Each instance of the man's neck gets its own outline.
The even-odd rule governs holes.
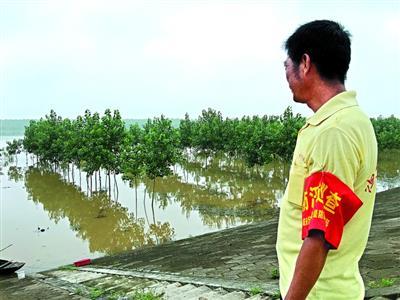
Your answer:
[[[320,84],[316,85],[310,94],[311,94],[307,103],[308,106],[315,112],[324,104],[330,100],[332,98],[338,94],[343,92],[346,91],[344,84],[341,83],[329,84],[321,82]]]

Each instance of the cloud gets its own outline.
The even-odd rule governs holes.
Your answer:
[[[68,63],[73,63],[77,57],[88,57],[93,51],[94,47],[94,43],[90,35],[85,31],[84,20],[83,16],[76,7],[69,7],[63,1],[59,2],[39,2],[38,5],[30,7],[24,7],[27,12],[24,14],[20,14],[18,6],[12,6],[7,8],[7,12],[14,14],[21,19],[21,25],[16,25],[16,28],[10,28],[16,24],[10,23],[1,25],[13,33],[5,33],[3,38],[0,42],[1,60],[2,69],[6,71],[18,65],[27,64],[38,65],[56,61],[65,61]]]
[[[349,76],[370,99],[375,99],[377,89],[369,84],[373,75],[379,73],[370,70],[383,70],[386,75],[382,84],[390,97],[395,98],[398,64],[399,32],[398,10],[380,4],[372,7],[362,5],[346,10],[332,2],[328,7],[324,4],[316,5],[314,1],[236,1],[113,1],[89,0],[19,1],[15,0],[2,7],[4,13],[0,19],[2,34],[0,42],[0,69],[3,73],[0,83],[8,103],[25,103],[21,107],[31,107],[24,111],[10,105],[8,109],[15,115],[32,115],[34,110],[45,109],[56,99],[59,106],[64,101],[63,112],[82,106],[95,108],[101,105],[119,105],[133,114],[152,116],[155,109],[177,116],[183,115],[177,112],[192,107],[214,106],[216,101],[233,115],[239,115],[246,111],[260,111],[260,103],[268,101],[268,110],[280,110],[288,104],[281,99],[292,99],[286,85],[282,65],[286,54],[282,48],[283,42],[300,23],[323,17],[333,17],[344,23],[354,35],[352,69],[355,75]],[[40,100],[41,105],[30,105],[32,97]],[[35,114],[42,115],[41,110]]]
[[[281,50],[282,38],[287,30],[285,23],[281,21],[281,14],[272,6],[258,5],[226,4],[197,5],[180,9],[173,14],[165,16],[160,22],[161,35],[149,41],[144,48],[145,55],[150,58],[171,60],[181,65],[189,71],[200,71],[215,70],[218,66],[245,61],[249,61],[261,63],[267,63],[279,56]]]
[[[141,17],[141,11],[151,14],[151,7],[146,7],[145,1],[108,1],[90,0],[80,1],[75,0],[71,1],[38,1],[19,3],[18,1],[12,2],[2,8],[9,18],[0,19],[0,25],[3,30],[3,35],[0,41],[0,66],[4,69],[10,69],[22,63],[27,64],[35,64],[52,63],[56,61],[63,62],[73,67],[99,68],[99,65],[112,59],[113,63],[121,65],[126,64],[126,59],[132,51],[138,48],[135,38],[141,34],[145,35],[147,25]]]
[[[391,17],[385,19],[384,24],[384,31],[383,31],[388,39],[393,40],[399,51],[400,49],[400,14],[398,14]]]

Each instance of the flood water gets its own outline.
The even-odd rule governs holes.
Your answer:
[[[281,162],[275,162],[259,168],[246,168],[242,162],[219,157],[207,162],[204,158],[191,158],[187,163],[174,166],[174,175],[164,179],[138,181],[136,189],[117,176],[115,185],[111,177],[111,195],[109,187],[105,188],[105,174],[102,174],[102,190],[97,180],[97,192],[90,193],[87,188],[85,174],[75,170],[73,179],[71,171],[69,174],[33,167],[31,158],[22,153],[17,158],[10,161],[4,158],[0,176],[1,184],[0,215],[1,219],[0,240],[0,249],[13,245],[0,253],[0,257],[26,262],[25,273],[35,272],[71,263],[82,258],[93,258],[198,235],[244,224],[268,219],[277,212],[277,205],[282,197],[287,180],[289,166]],[[400,186],[400,166],[399,151],[381,154],[378,172],[378,191]],[[3,139],[0,149],[6,144]]]

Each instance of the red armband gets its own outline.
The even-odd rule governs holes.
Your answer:
[[[310,230],[316,229],[324,232],[326,241],[335,249],[337,249],[341,240],[344,226],[362,205],[362,201],[358,197],[349,187],[333,174],[326,172],[318,172],[311,175],[305,180],[303,201],[302,206],[302,239],[308,236]]]

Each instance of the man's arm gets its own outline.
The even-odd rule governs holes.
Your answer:
[[[323,232],[318,230],[311,230],[308,237],[305,238],[303,244],[296,262],[296,265],[292,281],[287,294],[284,300],[300,300],[305,299],[316,282],[324,266],[329,249],[329,244],[326,243]]]

